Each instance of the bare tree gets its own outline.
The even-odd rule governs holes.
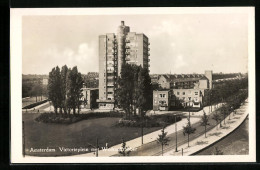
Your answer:
[[[205,139],[206,137],[206,129],[207,125],[211,125],[209,123],[209,115],[208,117],[203,109],[203,113],[204,113],[202,117],[201,118],[201,126],[204,126],[205,130]]]
[[[189,135],[195,132],[196,130],[196,128],[193,128],[191,125],[190,120],[191,119],[187,118],[188,122],[186,126],[184,127],[183,128],[183,134],[185,137],[185,134],[188,134],[188,148],[189,146]]]
[[[170,141],[169,138],[168,136],[167,138],[167,132],[163,131],[165,130],[165,127],[163,127],[163,129],[161,131],[162,133],[158,135],[157,142],[158,143],[160,143],[162,147],[162,157],[163,155],[163,147],[164,145],[167,146],[169,141]]]

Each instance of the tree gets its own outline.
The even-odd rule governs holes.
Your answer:
[[[69,71],[70,71],[66,65],[64,65],[61,70],[61,86],[60,91],[61,89],[62,99],[61,106],[64,111],[65,114],[67,114],[68,110],[67,112],[68,103],[67,105],[68,101],[68,79]]]
[[[220,112],[222,116],[222,120],[224,120],[224,124],[226,124],[225,121],[226,116],[228,113],[228,109],[226,105],[224,105],[220,108]]]
[[[76,114],[76,109],[78,109],[78,115],[80,111],[80,106],[81,104],[80,99],[82,96],[83,79],[82,78],[81,73],[79,73],[76,66],[75,67],[74,66],[70,72],[69,70],[68,79],[68,91],[67,96],[68,94],[68,99],[67,103],[69,107],[69,113],[71,109],[73,110],[73,114]]]
[[[141,114],[142,113],[152,108],[152,88],[151,79],[149,75],[149,71],[147,69],[143,68],[140,66],[128,64],[127,63],[122,66],[121,75],[118,79],[118,88],[116,91],[116,102],[126,113],[126,117],[130,118],[131,114],[136,112],[137,108]]]
[[[216,127],[219,128],[217,127],[219,120],[220,122],[221,118],[219,114],[220,113],[215,112],[212,116],[212,119],[216,121]],[[221,121],[220,123],[220,128],[221,126]]]
[[[61,87],[61,83],[60,70],[58,66],[57,67],[52,69],[52,70],[49,74],[48,90],[48,94],[49,98],[52,102],[54,109],[56,115],[57,113],[58,108],[61,106],[61,101],[62,97],[60,87]]]
[[[126,118],[130,119],[131,109],[133,103],[134,85],[134,79],[133,70],[130,64],[123,64],[121,72],[121,76],[118,79],[118,87],[116,91],[116,100],[118,105],[124,110],[126,114]]]
[[[157,143],[161,144],[162,150],[162,157],[163,155],[163,147],[164,145],[167,146],[169,141],[170,141],[169,138],[168,136],[167,138],[167,132],[163,131],[165,130],[165,127],[163,127],[163,129],[161,131],[162,133],[158,135],[157,142]]]
[[[79,115],[80,112],[81,100],[80,100],[83,95],[82,92],[83,83],[83,79],[81,73],[78,72],[77,74],[76,83],[75,91],[76,95],[76,104],[78,112]]]
[[[122,138],[122,146],[118,151],[118,153],[122,155],[123,156],[129,156],[129,155],[131,151],[129,148],[129,147],[126,146],[126,141],[125,143],[124,138]]]
[[[43,88],[40,82],[37,82],[34,84],[33,85],[30,92],[32,96],[35,96],[36,98],[36,103],[38,101],[37,98],[39,95],[42,95],[43,89]]]
[[[185,137],[185,134],[188,134],[188,148],[189,146],[189,135],[195,132],[196,130],[196,128],[193,128],[191,125],[190,120],[191,119],[187,118],[188,122],[186,126],[183,127],[183,134]]]
[[[201,126],[204,126],[205,130],[205,139],[206,137],[206,129],[207,125],[211,125],[209,123],[209,115],[208,117],[203,109],[203,116],[201,118]]]

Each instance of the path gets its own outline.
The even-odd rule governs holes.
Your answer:
[[[229,121],[229,116],[227,116],[225,120],[226,124],[224,125],[222,121],[223,128],[222,126],[221,130],[220,128],[214,128],[207,132],[207,138],[205,138],[204,134],[203,134],[197,138],[191,141],[190,142],[190,147],[188,147],[186,143],[178,147],[179,152],[175,152],[175,150],[171,150],[165,153],[164,152],[164,156],[182,156],[181,148],[183,148],[183,156],[186,156],[194,154],[203,149],[218,141],[226,136],[233,131],[247,118],[248,114],[248,104],[246,101],[245,104],[238,109],[237,108],[237,112],[238,113],[233,116],[233,112],[229,114],[231,114],[231,118]]]

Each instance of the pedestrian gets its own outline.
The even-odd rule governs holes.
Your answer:
[[[106,141],[106,150],[108,147],[108,143]]]

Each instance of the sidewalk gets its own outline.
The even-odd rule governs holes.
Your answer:
[[[167,152],[165,152],[163,156],[182,156],[182,152],[181,150],[183,147],[183,156],[186,156],[191,155],[207,147],[223,138],[233,131],[245,120],[248,115],[248,103],[246,103],[238,109],[236,110],[237,112],[238,113],[233,116],[233,112],[229,114],[231,114],[231,118],[229,121],[229,116],[226,117],[225,122],[226,120],[226,124],[225,126],[223,121],[221,130],[218,125],[218,129],[214,128],[207,132],[207,138],[205,138],[204,134],[193,140],[188,143],[190,143],[190,147],[189,148],[187,143],[177,147],[179,152],[175,152],[175,149]]]
[[[44,103],[33,108],[29,109],[22,109],[22,111],[31,111],[39,109],[39,108],[44,106],[50,103],[48,101]],[[48,109],[49,109],[49,108],[48,107]]]

